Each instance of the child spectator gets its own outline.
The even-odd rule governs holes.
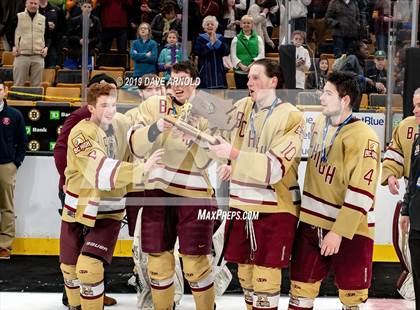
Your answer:
[[[83,13],[89,16],[88,54],[89,55],[88,62],[89,70],[92,70],[92,59],[95,53],[95,50],[99,48],[101,33],[101,26],[99,18],[91,14],[93,8],[92,1],[86,0],[81,5],[81,14],[71,19],[68,27],[66,39],[64,43],[64,48],[67,52],[66,58],[64,59],[63,68],[68,69],[76,69],[80,68],[82,61],[81,57],[83,42]]]
[[[324,56],[323,55],[315,65],[314,71],[310,73],[309,74],[306,79],[305,85],[305,89],[315,89],[322,90],[324,87],[327,80],[327,78],[329,67],[328,61],[327,57]]]
[[[151,23],[152,33],[153,39],[159,44],[161,48],[165,45],[165,41],[166,37],[170,30],[176,30],[180,36],[182,29],[182,21],[179,19],[177,17],[175,6],[172,2],[170,2],[163,5],[161,13],[155,16]]]
[[[305,71],[309,70],[310,66],[311,66],[311,62],[308,50],[304,47],[302,45],[305,39],[305,32],[297,30],[293,32],[292,37],[293,43],[296,48],[296,89],[304,89],[305,81]]]
[[[169,79],[172,65],[182,60],[182,50],[181,46],[178,42],[179,36],[177,30],[169,30],[167,37],[167,43],[165,47],[161,52],[158,61],[158,67],[159,71],[164,71],[164,79],[166,83]]]
[[[156,73],[156,66],[158,54],[158,50],[157,43],[151,37],[151,29],[150,24],[146,23],[141,23],[138,29],[138,39],[134,41],[132,47],[130,51],[130,55],[134,62],[134,77],[140,77],[148,73]]]

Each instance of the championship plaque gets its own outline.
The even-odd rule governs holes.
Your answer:
[[[165,121],[171,124],[179,130],[187,134],[200,141],[206,142],[210,144],[214,145],[219,143],[217,139],[214,137],[204,132],[203,132],[187,123],[179,119],[178,119],[171,115],[167,115],[163,117]]]

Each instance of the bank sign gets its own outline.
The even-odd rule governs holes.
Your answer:
[[[376,133],[378,137],[381,144],[381,149],[385,148],[384,147],[385,141],[385,113],[370,113],[358,112],[353,114],[356,118],[360,119],[372,128]],[[306,125],[303,143],[302,148],[302,157],[305,158],[308,156],[309,147],[310,143],[312,125],[315,121],[321,114],[321,112],[309,111],[305,111],[304,114]]]

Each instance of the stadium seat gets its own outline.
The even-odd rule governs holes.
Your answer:
[[[35,105],[39,107],[40,106],[50,106],[52,105],[51,102],[45,101],[37,101],[36,103],[35,101]],[[64,101],[62,102],[54,102],[54,106],[66,107],[70,106],[70,102],[66,102]]]
[[[370,106],[375,107],[385,107],[387,103],[387,94],[375,94],[373,93],[369,95],[369,98]],[[403,104],[403,99],[401,95],[399,94],[393,94],[392,97],[392,107],[395,108],[402,108]]]
[[[236,84],[234,78],[234,74],[232,70],[231,70],[226,73],[226,77],[228,88],[229,89],[236,89]]]
[[[56,83],[74,84],[81,83],[82,81],[82,77],[81,70],[71,70],[61,69],[57,71],[56,79]]]
[[[319,96],[316,91],[302,91],[298,93],[297,100],[297,104],[300,105],[320,105],[320,100]]]
[[[11,51],[4,51],[2,54],[2,65],[3,67],[8,66],[13,66],[14,59],[15,57]]]
[[[81,92],[81,88],[61,87],[48,87],[46,91],[46,93],[45,97],[46,101],[60,102],[67,101],[73,102],[76,101],[80,101]],[[50,97],[51,95],[53,98]]]
[[[74,88],[78,87],[81,88],[82,84],[80,83],[58,83],[57,82],[56,87],[70,87]]]
[[[117,80],[123,80],[124,76],[124,70],[93,70],[91,74],[91,77],[93,77],[99,74],[105,74],[113,78],[118,82]]]
[[[8,105],[13,106],[35,106],[35,101],[23,100],[18,100],[8,99],[7,102]]]
[[[362,94],[361,102],[360,104],[360,108],[367,108],[369,105],[369,98],[367,94]]]
[[[43,70],[42,83],[44,83],[48,86],[52,86],[54,84],[56,76],[56,70],[54,69],[45,69]]]
[[[128,54],[108,53],[100,53],[97,58],[96,61],[96,66],[99,68],[104,66],[109,67],[118,67],[127,68],[128,64]]]
[[[42,87],[34,87],[16,86],[12,86],[9,91],[8,94],[8,99],[17,100],[23,100],[32,101],[43,100],[44,92],[44,88]],[[22,94],[18,94],[12,92],[14,92],[25,93],[29,95]]]
[[[6,68],[0,67],[0,79],[4,81],[13,81],[13,68]]]

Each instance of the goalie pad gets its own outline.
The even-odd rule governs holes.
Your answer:
[[[411,262],[409,246],[408,241],[408,234],[404,234],[400,229],[399,223],[400,217],[400,211],[403,203],[399,201],[395,209],[393,221],[393,242],[394,248],[401,263],[403,268],[403,272],[401,274],[396,284],[397,289],[400,294],[404,299],[411,300],[415,300],[414,288],[413,284]]]

